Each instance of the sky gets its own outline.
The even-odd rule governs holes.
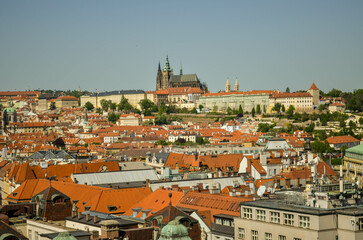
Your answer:
[[[159,60],[163,68],[167,53],[175,74],[179,74],[180,67],[182,63],[184,74],[196,73],[202,82],[206,82],[211,92],[223,90],[228,77],[233,87],[236,77],[242,91],[278,89],[282,91],[289,87],[291,91],[307,90],[313,82],[322,90],[326,92],[333,88],[349,91],[363,87],[363,1],[310,0],[298,1],[283,0],[237,1],[190,0],[176,1],[133,1],[111,0],[104,1],[82,0],[72,0],[52,1],[47,0],[17,1],[0,0],[0,91],[12,90],[55,89],[64,90],[81,88],[82,90],[95,91],[125,90],[132,89],[155,90],[157,69]]]

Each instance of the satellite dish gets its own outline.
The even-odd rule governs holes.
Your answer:
[[[262,197],[266,190],[266,186],[262,185],[261,185],[257,191],[257,195],[260,197]]]

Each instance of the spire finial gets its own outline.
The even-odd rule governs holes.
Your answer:
[[[168,197],[169,195],[170,200],[169,205],[172,205],[171,200],[172,196],[172,192],[169,192]]]
[[[180,75],[183,75],[182,64],[181,62],[180,65]]]

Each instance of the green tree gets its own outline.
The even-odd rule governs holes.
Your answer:
[[[257,104],[256,108],[256,112],[257,114],[261,114],[261,108],[260,104]]]
[[[274,108],[273,106],[272,110],[278,112],[276,113],[280,113],[281,109],[281,104],[279,103],[275,103]]]
[[[100,102],[102,110],[107,112],[109,108],[110,104],[110,101],[105,100],[107,99],[102,99]]]
[[[241,105],[239,105],[239,108],[237,114],[238,117],[243,117],[243,110]]]
[[[324,104],[320,104],[318,108],[318,109],[321,113],[323,110],[326,110],[326,105]]]
[[[108,121],[113,122],[111,123],[116,123],[116,122],[119,118],[120,115],[116,114],[113,112],[111,113],[109,113],[108,116]]]
[[[218,106],[216,105],[214,106],[213,107],[213,112],[216,113],[217,113],[218,109]]]
[[[112,102],[111,102],[109,106],[111,110],[115,111],[117,107],[117,104]]]
[[[56,109],[56,106],[54,101],[50,103],[49,111],[50,110],[52,110]]]
[[[317,140],[311,143],[311,147],[313,151],[313,152],[317,153],[321,155],[323,153],[327,152],[329,148],[330,147],[328,142],[326,141],[321,141]]]
[[[256,113],[254,106],[251,111],[252,117],[255,117],[255,111]]]
[[[140,101],[139,104],[141,108],[143,111],[147,110],[151,110],[155,104],[150,100],[148,99],[144,99]]]
[[[196,114],[198,113],[196,108],[194,107],[191,111],[191,113]]]
[[[356,123],[351,120],[349,122],[349,126],[351,129],[355,129],[357,127]]]
[[[347,100],[347,104],[346,108],[352,111],[357,111],[362,112],[363,110],[363,89],[356,89],[358,90],[353,90],[355,91],[351,94],[346,94],[346,97],[344,96],[348,101]]]
[[[285,110],[285,105],[282,105],[281,107],[281,111],[284,112],[285,112],[286,108]]]
[[[309,114],[308,114],[305,112],[303,112],[301,116],[301,121],[304,122],[309,120]]]
[[[151,109],[151,112],[158,112],[158,107],[154,104]]]
[[[89,111],[93,110],[94,109],[94,105],[90,102],[86,102],[85,104],[85,108]]]
[[[336,97],[340,97],[342,95],[342,91],[337,89],[333,88],[331,91],[326,94],[327,96]]]
[[[226,110],[226,113],[229,115],[231,115],[233,112],[231,108],[229,106]]]
[[[289,119],[292,118],[292,117],[294,113],[295,107],[292,105],[290,105],[287,111],[286,110],[287,116]]]
[[[305,131],[311,134],[312,133],[313,133],[315,126],[315,124],[313,123],[311,124],[303,130],[305,130]]]
[[[202,111],[204,107],[201,103],[199,106],[200,113],[201,111],[202,113]]]
[[[263,112],[266,113],[266,105],[263,105]]]
[[[132,110],[133,108],[131,104],[129,103],[127,98],[123,97],[122,98],[120,102],[117,106],[119,111],[124,111],[128,112]]]
[[[286,93],[290,93],[290,90],[288,86],[285,91]]]
[[[359,119],[359,124],[362,125],[363,125],[363,118],[361,116]]]

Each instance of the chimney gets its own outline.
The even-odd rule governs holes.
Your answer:
[[[265,154],[260,154],[260,165],[264,166],[267,165],[267,155]]]
[[[91,232],[91,237],[90,235],[91,239],[91,240],[98,239],[99,239],[99,232],[96,230],[95,230]]]
[[[88,212],[86,215],[86,221],[89,222],[90,220],[90,214]]]
[[[94,217],[94,223],[95,225],[98,221],[98,216],[96,214]]]
[[[83,217],[82,216],[81,212],[78,212],[78,218],[79,220]]]

